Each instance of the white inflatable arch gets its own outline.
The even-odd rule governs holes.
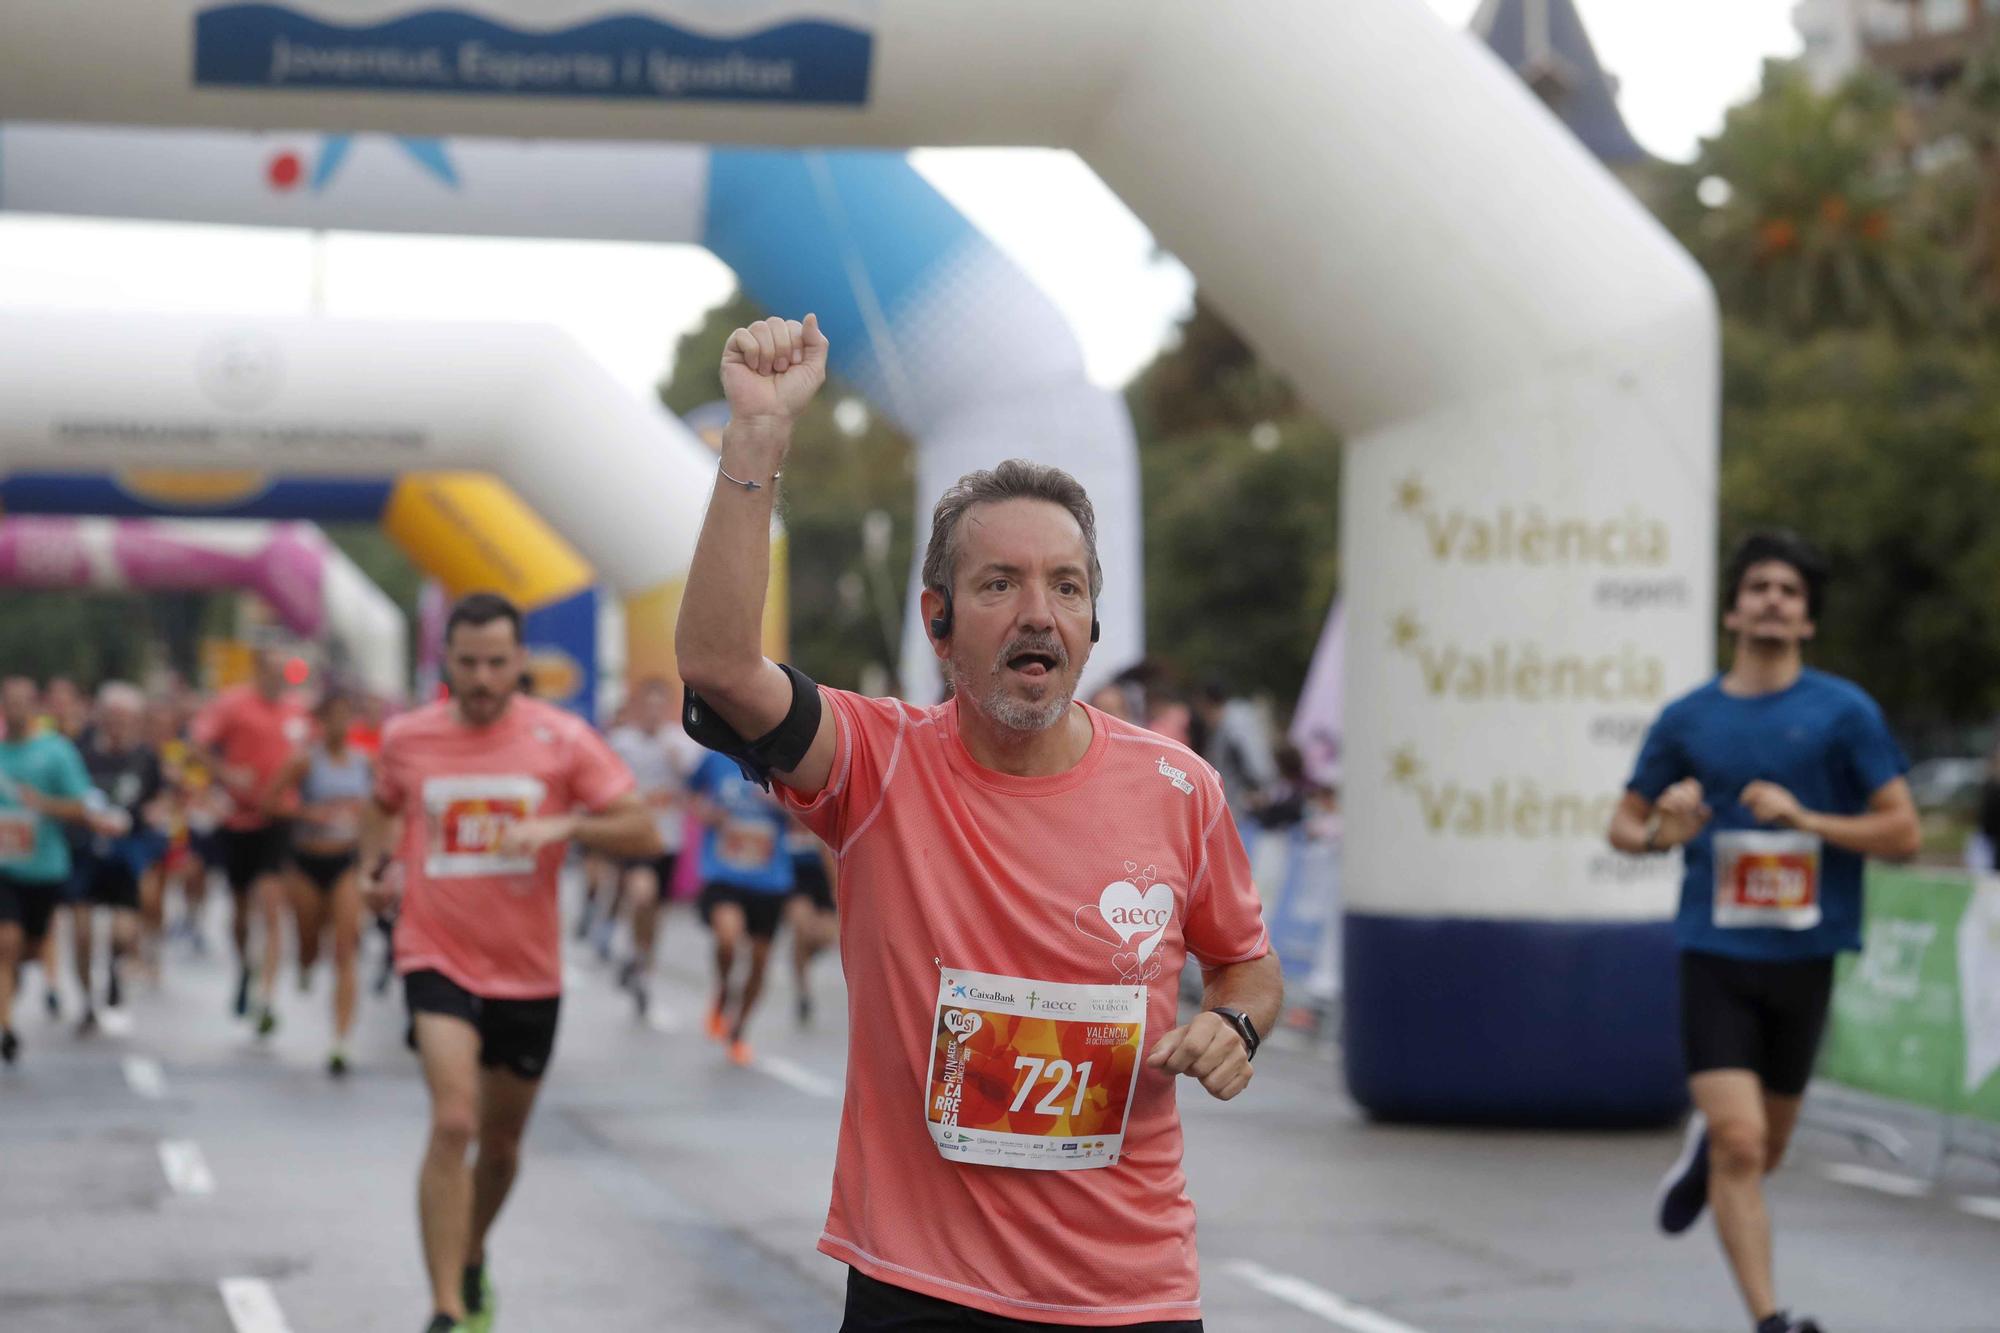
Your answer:
[[[0,117],[10,120],[783,145],[1050,144],[1076,149],[1196,274],[1205,293],[1349,440],[1341,530],[1348,610],[1348,1079],[1359,1102],[1380,1115],[1554,1121],[1664,1118],[1679,1104],[1668,925],[1675,875],[1664,861],[1630,865],[1602,853],[1602,823],[1646,716],[1710,667],[1718,368],[1713,296],[1695,265],[1489,54],[1413,0],[1267,0],[1254,11],[1191,0],[1023,0],[1006,6],[875,0],[737,5],[720,32],[708,4],[489,0],[479,17],[438,5],[300,0],[289,6],[170,0],[103,0],[85,9],[0,0]],[[730,220],[769,251],[788,243],[840,258],[893,218],[851,214],[837,227],[796,210]],[[925,382],[926,369],[881,365],[885,394]],[[859,310],[865,326],[925,313],[915,294],[904,309]],[[818,295],[773,284],[785,309]],[[435,165],[436,145],[417,140],[407,150]]]

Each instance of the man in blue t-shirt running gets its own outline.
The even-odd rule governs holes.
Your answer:
[[[1683,1047],[1695,1111],[1681,1157],[1662,1184],[1658,1224],[1671,1235],[1686,1231],[1708,1206],[1757,1333],[1817,1333],[1818,1324],[1780,1309],[1774,1294],[1771,1230],[1760,1182],[1782,1159],[1800,1111],[1828,1010],[1835,954],[1860,949],[1864,858],[1909,858],[1919,849],[1919,822],[1904,774],[1908,765],[1874,701],[1854,683],[1803,667],[1803,649],[1821,609],[1826,564],[1810,546],[1789,533],[1758,533],[1741,543],[1726,572],[1724,628],[1736,637],[1730,670],[1667,706],[1648,734],[1608,833],[1613,847],[1633,855],[1684,849],[1684,877],[1678,920]]]
[[[769,791],[745,778],[734,761],[718,753],[708,753],[688,782],[696,813],[703,827],[699,858],[702,885],[698,911],[714,936],[716,984],[705,1022],[709,1036],[728,1043],[730,1060],[747,1066],[753,1058],[746,1036],[748,1020],[762,992],[770,950],[794,885],[793,865],[786,841],[790,819]],[[739,984],[735,979],[737,948],[748,936],[748,970]]]

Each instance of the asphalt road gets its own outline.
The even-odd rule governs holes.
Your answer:
[[[355,1075],[337,1084],[324,1074],[329,978],[301,996],[285,978],[283,1028],[263,1045],[227,1014],[229,967],[174,946],[160,989],[138,988],[128,1031],[81,1038],[42,1017],[38,976],[23,988],[24,1064],[0,1075],[0,1329],[8,1333],[365,1333],[414,1333],[429,1312],[416,1241],[413,1192],[426,1108],[394,995],[365,1001]],[[1745,1327],[1708,1228],[1671,1243],[1650,1231],[1652,1187],[1678,1146],[1671,1133],[1495,1133],[1371,1125],[1341,1094],[1335,1052],[1278,1037],[1260,1058],[1258,1083],[1236,1104],[1211,1103],[1189,1084],[1183,1098],[1209,1329],[1314,1333],[1728,1333]],[[696,1029],[704,957],[698,924],[682,912],[670,917],[653,1024],[641,1025],[594,956],[575,950],[556,1060],[492,1254],[503,1328],[516,1333],[646,1330],[834,1330],[846,1270],[813,1250],[827,1201],[844,1049],[844,997],[834,959],[819,963],[820,1023],[797,1029],[789,981],[779,978],[757,1025],[758,1065],[736,1069]],[[1782,1292],[1838,1333],[2000,1330],[2000,1167],[1959,1161],[1944,1185],[1918,1189],[1840,1135],[1812,1130],[1774,1186]]]

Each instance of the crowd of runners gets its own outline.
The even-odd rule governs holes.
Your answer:
[[[116,679],[86,690],[71,678],[0,677],[0,1058],[9,1067],[28,1059],[23,1036],[121,1034],[178,953],[201,957],[218,947],[209,898],[227,895],[226,944],[236,964],[225,1003],[260,1041],[279,1038],[289,978],[299,997],[315,991],[322,962],[331,979],[332,1036],[325,1069],[336,1078],[353,1068],[352,1034],[363,988],[384,994],[394,978],[395,906],[372,912],[364,900],[360,855],[366,809],[375,800],[384,726],[403,709],[337,681],[291,685],[292,649],[276,641],[256,650],[251,681],[207,695],[178,684],[147,690]],[[640,1019],[647,1018],[661,917],[676,898],[685,899],[715,934],[718,985],[705,1025],[739,1063],[749,1060],[748,1023],[779,926],[790,930],[800,1025],[811,1023],[809,965],[833,943],[832,858],[823,844],[726,763],[689,740],[679,724],[679,691],[657,679],[640,683],[609,725],[606,738],[650,814],[661,850],[632,858],[583,853],[578,865],[585,887],[574,931],[613,966]],[[381,941],[364,978],[369,935]],[[733,966],[748,941],[745,968]]]
[[[845,1100],[823,1252],[850,1267],[844,1329],[1200,1328],[1199,1272],[1175,1095],[1182,1076],[1225,1102],[1244,1092],[1283,993],[1226,778],[1179,742],[1075,698],[1102,587],[1090,500],[1060,469],[1013,461],[963,477],[938,503],[923,569],[922,611],[952,695],[933,707],[827,689],[760,651],[774,493],[796,419],[823,382],[827,344],[811,317],[736,330],[721,367],[733,414],[683,601],[675,648],[687,688],[641,681],[607,733],[527,693],[521,612],[491,593],[462,598],[444,625],[444,696],[394,716],[330,683],[306,697],[287,686],[282,652],[259,652],[253,680],[205,700],[10,676],[0,686],[0,1057],[23,1061],[20,975],[41,968],[40,1004],[59,1010],[57,925],[67,922],[80,1040],[144,997],[175,936],[200,949],[208,882],[227,887],[235,974],[224,1003],[263,1040],[280,1040],[287,965],[303,983],[323,957],[334,971],[330,1076],[347,1073],[368,919],[387,932],[431,1111],[419,1174],[418,1234],[433,1297],[427,1333],[491,1329],[498,1305],[486,1253],[556,1041],[566,933],[599,951],[646,1020],[663,904],[690,897],[713,938],[704,1030],[744,1065],[776,938],[789,925],[800,1023],[811,1022],[811,961],[838,944],[850,1008]],[[1678,1235],[1708,1211],[1757,1333],[1815,1333],[1777,1303],[1763,1181],[1785,1155],[1826,1017],[1832,956],[1859,947],[1862,858],[1912,855],[1918,832],[1901,753],[1868,695],[1803,663],[1825,592],[1824,564],[1796,537],[1760,534],[1737,552],[1722,589],[1734,650],[1730,670],[1666,708],[1646,739],[1608,838],[1635,857],[1686,849],[1679,937],[1684,1044],[1695,1118],[1658,1202],[1658,1226]],[[586,886],[574,921],[560,920],[559,875],[574,856]],[[1200,1005],[1184,1009],[1179,978],[1190,960],[1201,973]]]

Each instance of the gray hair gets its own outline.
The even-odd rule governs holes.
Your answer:
[[[145,712],[147,701],[143,691],[128,682],[114,680],[103,684],[97,692],[96,701],[99,707],[106,710],[122,708],[139,713]]]
[[[1019,499],[1041,500],[1063,508],[1078,523],[1086,551],[1088,581],[1093,604],[1098,598],[1103,580],[1097,549],[1094,509],[1082,485],[1060,468],[1012,458],[992,469],[969,472],[948,489],[935,506],[931,533],[922,568],[923,586],[947,594],[952,586],[961,547],[960,526],[965,513],[976,505]]]

